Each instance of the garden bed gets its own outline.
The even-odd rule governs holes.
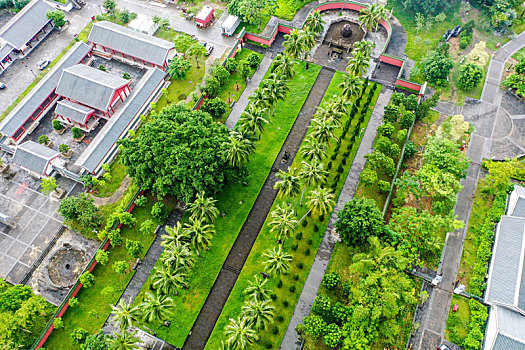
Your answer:
[[[182,346],[196,319],[223,265],[224,261],[243,225],[258,195],[285,140],[315,81],[320,70],[319,66],[310,65],[310,69],[306,71],[304,62],[296,66],[297,72],[293,79],[288,83],[290,90],[285,100],[278,103],[275,115],[263,133],[260,141],[256,143],[256,149],[247,165],[248,176],[247,180],[248,186],[237,184],[227,187],[217,199],[218,210],[227,214],[224,218],[220,216],[215,221],[216,234],[213,239],[210,249],[202,253],[192,270],[194,272],[188,278],[189,289],[181,291],[178,296],[174,296],[175,306],[173,312],[174,316],[169,327],[165,327],[159,324],[153,324],[147,325],[157,332],[157,336],[178,347]],[[142,288],[137,303],[149,289],[150,279]]]
[[[319,215],[314,214],[306,218],[307,222],[306,226],[299,225],[292,236],[284,242],[283,249],[294,256],[291,269],[288,274],[270,278],[266,286],[274,295],[275,321],[268,326],[266,330],[259,332],[260,340],[252,347],[256,349],[270,348],[275,349],[280,346],[314,259],[327,227],[331,213],[323,217],[321,222]],[[224,338],[223,331],[230,318],[237,318],[240,314],[244,299],[243,292],[254,275],[264,270],[262,253],[275,246],[275,235],[269,231],[268,223],[272,220],[269,215],[253,247],[207,344],[206,349],[216,349]],[[371,90],[374,84],[370,84],[363,98],[365,100],[368,93],[374,94],[363,122],[358,125],[358,118],[353,118],[347,137],[341,142],[340,153],[349,149],[348,157],[340,156],[333,160],[328,157],[323,161],[325,169],[328,162],[332,163],[327,182],[329,186],[337,175],[339,166],[343,168],[334,190],[336,201],[341,191],[360,143],[363,132],[367,125],[381,89]],[[327,102],[339,93],[338,86],[342,81],[344,74],[337,71],[323,99]],[[354,143],[349,142],[350,136],[356,127],[361,127]],[[298,207],[298,218],[302,217],[308,210],[306,206]],[[297,167],[303,159],[299,151],[292,166]],[[273,208],[284,202],[293,203],[293,200],[284,200],[277,198],[273,204]],[[328,149],[328,156],[333,153],[337,143],[333,142]],[[336,131],[336,136],[341,136],[342,127]],[[299,232],[303,235],[299,240],[296,236]],[[293,252],[292,245],[297,244],[297,248]],[[279,280],[283,282],[279,289]],[[341,124],[345,123],[344,117]]]

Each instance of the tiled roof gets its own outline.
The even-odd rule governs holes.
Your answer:
[[[57,103],[55,113],[59,115],[67,118],[73,121],[83,124],[85,123],[86,119],[90,114],[95,112],[95,110],[69,100],[62,100]]]
[[[57,157],[60,153],[40,144],[33,141],[27,141],[17,147],[13,157],[13,162],[19,165],[36,172],[40,174],[44,174],[47,166],[50,160]]]

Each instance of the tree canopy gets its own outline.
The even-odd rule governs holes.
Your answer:
[[[128,167],[128,173],[142,184],[144,188],[150,189],[160,196],[173,195],[189,203],[199,193],[204,192],[213,196],[221,191],[229,176],[235,174],[233,168],[220,156],[221,144],[227,140],[229,133],[227,128],[223,125],[215,122],[207,113],[191,110],[184,106],[178,105],[171,105],[166,107],[156,116],[152,122],[145,124],[142,132],[136,139],[127,139],[119,141],[124,164]]]
[[[335,224],[336,229],[342,241],[348,245],[356,245],[365,243],[369,236],[380,236],[385,232],[382,214],[375,204],[374,200],[366,198],[354,198],[345,204],[344,208],[337,214],[338,218]]]
[[[440,13],[447,13],[447,12],[455,1],[453,0],[404,0],[402,2],[406,9],[410,10],[414,13],[420,13],[426,16],[434,16]]]

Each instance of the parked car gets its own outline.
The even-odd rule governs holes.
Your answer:
[[[39,69],[39,70],[43,70],[44,69],[50,64],[50,60],[46,59],[44,59],[40,60],[37,64],[37,65]]]
[[[445,344],[442,344],[436,349],[441,350],[451,350],[450,347]]]
[[[207,52],[206,56],[209,56],[213,50],[214,48],[214,46],[213,45],[206,42],[200,42],[200,44],[204,46],[206,48]]]
[[[6,88],[6,85],[2,82],[0,82],[0,90],[2,90]]]

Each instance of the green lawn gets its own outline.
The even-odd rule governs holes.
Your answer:
[[[277,0],[278,7],[274,15],[279,18],[289,21],[293,20],[296,13],[303,7],[313,0]]]
[[[270,171],[272,165],[286,138],[320,70],[319,66],[310,65],[310,70],[304,70],[304,63],[300,63],[296,68],[298,73],[289,83],[290,91],[285,101],[278,104],[276,113],[257,144],[257,148],[247,165],[249,186],[234,184],[226,188],[218,198],[217,208],[227,215],[223,218],[219,216],[215,222],[217,233],[209,250],[201,254],[188,281],[190,288],[174,297],[175,304],[174,315],[171,325],[167,328],[161,325],[147,325],[156,331],[158,336],[172,344],[181,347],[202,307],[217,276],[221,269],[225,259],[242,227]],[[139,299],[149,288],[149,281],[143,287]]]
[[[282,322],[276,319],[266,330],[259,332],[260,339],[253,348],[260,349],[268,348],[277,349],[280,345],[289,323],[316,254],[327,227],[330,215],[327,215],[322,219],[316,214],[307,217],[307,226],[299,225],[294,234],[302,233],[302,239],[295,236],[285,241],[283,245],[285,251],[294,255],[290,274],[273,277],[268,280],[267,286],[274,294],[275,317],[282,316]],[[223,330],[229,319],[238,317],[244,302],[243,292],[254,275],[264,270],[263,262],[265,258],[262,254],[275,246],[275,235],[269,232],[268,222],[272,219],[268,217],[254,245],[207,344],[205,349],[217,349],[223,337]],[[332,163],[328,178],[328,186],[334,186],[335,197],[338,198],[360,143],[362,134],[352,145],[349,141],[352,131],[357,127],[358,119],[354,118],[349,132],[341,144],[338,156]],[[330,85],[323,100],[328,101],[339,93],[338,86],[343,78],[343,73],[337,72]],[[378,88],[366,113],[366,118],[360,126],[363,130],[368,122],[380,91]],[[303,159],[298,153],[292,166],[298,167]],[[307,211],[307,207],[298,207],[298,218],[302,217]],[[339,180],[334,179],[338,173],[337,169],[340,165],[344,168]],[[328,152],[329,156],[334,153],[335,142],[333,142]],[[278,198],[273,204],[273,208],[284,201]],[[341,136],[342,127],[337,130],[336,135]],[[282,283],[282,288],[277,287],[280,279]],[[343,152],[349,152],[348,156],[344,157]],[[326,166],[330,158],[324,160]],[[297,244],[297,249],[293,249],[293,244]],[[296,288],[292,292],[290,288]],[[287,202],[293,203],[292,199]],[[299,264],[303,264],[302,269]]]
[[[228,106],[226,111],[221,119],[221,122],[224,122],[230,114],[231,110],[230,106],[231,101],[236,101],[238,100],[246,87],[245,81],[237,70],[235,73],[230,75],[225,83],[221,88],[221,91],[218,96],[220,98],[226,102]],[[234,59],[239,63],[253,52],[255,52],[247,49],[243,49],[238,51]],[[251,71],[250,76],[250,79],[253,75],[257,68],[250,68]],[[256,53],[262,60],[263,54]],[[230,102],[229,98],[231,98]]]
[[[5,109],[0,116],[0,121],[2,121],[16,106],[43,78],[71,48],[75,44],[80,41],[86,41],[90,31],[93,25],[93,22],[89,22],[84,28],[78,35],[78,36],[71,41],[61,52],[49,65],[46,69],[42,71],[24,91],[16,98],[14,102]]]
[[[77,296],[80,303],[77,308],[69,308],[62,318],[64,323],[64,328],[54,330],[45,344],[45,348],[56,350],[65,349],[63,350],[79,349],[79,347],[71,342],[70,333],[75,329],[79,327],[86,329],[91,333],[97,333],[102,327],[110,313],[111,309],[110,304],[115,304],[131,279],[134,273],[131,269],[136,259],[130,256],[125,246],[126,239],[142,241],[144,248],[141,257],[142,259],[155,238],[153,234],[145,236],[139,230],[141,222],[151,217],[150,212],[156,198],[148,196],[149,202],[143,208],[136,207],[132,213],[138,222],[132,228],[126,227],[121,229],[124,242],[121,246],[108,248],[110,259],[108,265],[104,266],[99,264],[94,268],[95,284],[89,288],[82,288]],[[125,274],[117,274],[112,267],[112,263],[123,259],[128,262],[129,268]],[[163,201],[171,211],[174,207],[177,201],[172,198],[168,198]],[[111,289],[107,294],[101,291]]]

